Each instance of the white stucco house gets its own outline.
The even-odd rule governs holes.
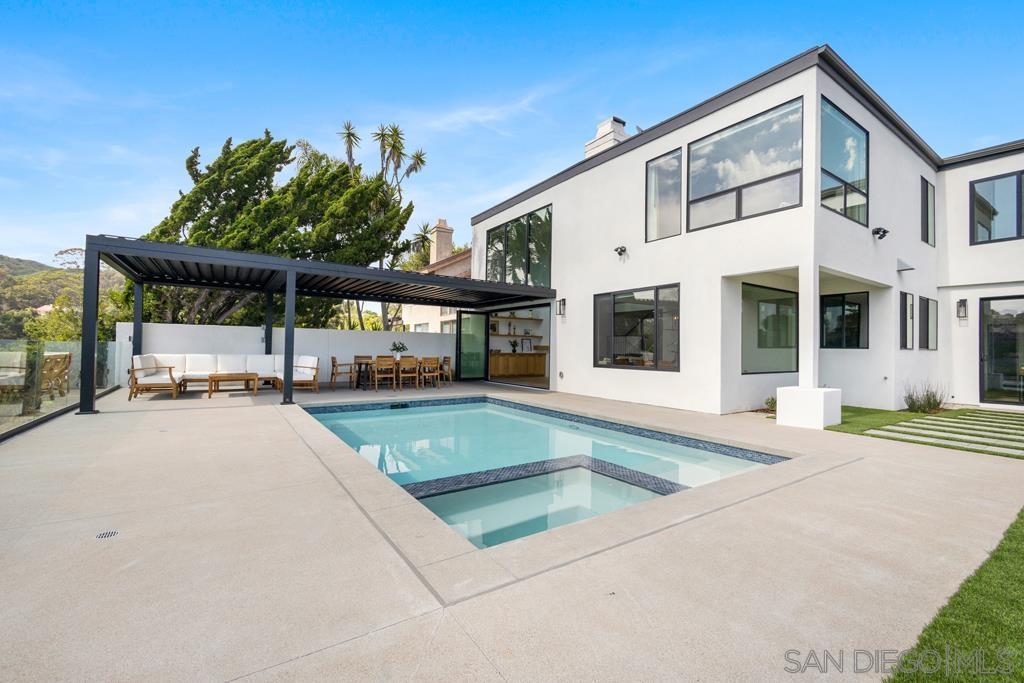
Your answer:
[[[472,274],[475,278],[551,286],[559,299],[550,303],[549,387],[560,391],[715,413],[753,410],[778,393],[780,423],[819,427],[838,420],[839,403],[889,409],[903,408],[905,387],[928,382],[944,388],[951,403],[1024,406],[1024,242],[1022,192],[1024,140],[943,159],[827,45],[810,50],[635,135],[628,135],[620,118],[603,121],[580,162],[473,217]],[[460,318],[460,352],[480,345],[480,326],[467,314]]]

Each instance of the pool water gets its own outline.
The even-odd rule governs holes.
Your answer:
[[[312,415],[364,457],[400,485],[542,460],[578,455],[586,455],[687,486],[694,487],[763,466],[759,463],[694,447],[671,443],[487,403],[471,403],[397,409],[388,408],[351,412],[321,413]]]
[[[399,485],[405,486],[428,508],[478,547],[487,547],[659,497],[662,493],[702,485],[766,465],[746,457],[772,462],[772,457],[687,439],[664,440],[480,400],[469,403],[370,408],[357,410],[310,407],[313,416]],[[715,452],[715,448],[740,453],[742,458]],[[560,458],[570,459],[556,463],[544,462]]]
[[[488,547],[615,510],[658,497],[657,493],[578,467],[574,467],[556,472],[424,498],[419,501],[479,548]]]

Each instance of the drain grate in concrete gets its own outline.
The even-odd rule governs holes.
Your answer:
[[[95,538],[100,539],[104,539],[113,537],[118,534],[118,530],[108,530],[97,534]]]

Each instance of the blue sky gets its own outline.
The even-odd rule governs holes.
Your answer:
[[[597,122],[613,114],[626,119],[628,128],[649,126],[814,45],[829,42],[940,154],[947,155],[1024,137],[1024,42],[1020,38],[1024,9],[1020,3],[951,4],[850,3],[840,6],[736,2],[729,4],[550,2],[525,1],[490,9],[476,3],[238,4],[179,3],[129,8],[93,3],[3,3],[0,15],[0,253],[50,262],[54,250],[81,244],[87,232],[140,235],[165,216],[179,189],[190,187],[182,161],[195,145],[211,158],[229,135],[239,142],[269,129],[277,137],[306,138],[325,151],[343,154],[335,133],[345,119],[353,120],[366,139],[378,123],[399,122],[411,145],[425,148],[428,167],[406,187],[417,208],[410,229],[422,221],[446,217],[462,243],[470,240],[469,216],[577,161]],[[375,152],[367,141],[360,157],[372,165]]]

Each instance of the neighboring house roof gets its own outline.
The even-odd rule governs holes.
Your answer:
[[[451,274],[454,277],[470,277],[469,263],[471,259],[472,248],[468,248],[446,258],[432,263],[417,272],[428,274],[434,273],[440,270],[445,270],[459,264],[462,260],[467,262],[465,273]]]
[[[1024,139],[947,158],[941,157],[827,44],[815,47],[682,112],[642,131],[607,149],[582,160],[564,170],[508,199],[474,216],[470,223],[474,225],[571,178],[674,131],[810,68],[817,67],[830,76],[871,112],[933,168],[938,170],[1014,153],[1024,151]]]

